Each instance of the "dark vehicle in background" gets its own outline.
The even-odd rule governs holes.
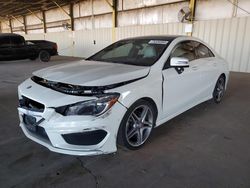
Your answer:
[[[57,49],[57,45],[56,43],[44,40],[31,40],[25,41],[24,37],[20,35],[16,34],[0,34],[0,61],[13,60],[29,59],[32,60],[39,58],[40,61],[44,62],[48,62],[50,59],[50,57],[58,54]]]

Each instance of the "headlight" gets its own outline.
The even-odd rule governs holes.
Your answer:
[[[106,94],[98,96],[98,98],[97,99],[80,102],[70,105],[60,107],[56,108],[56,112],[66,116],[75,115],[86,115],[99,116],[103,114],[107,111],[117,102],[120,95],[121,94],[115,93],[111,93],[113,94]]]

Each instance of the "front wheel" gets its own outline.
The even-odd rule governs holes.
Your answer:
[[[128,148],[133,150],[138,149],[147,141],[151,134],[156,120],[156,110],[155,110],[153,105],[149,102],[144,100],[139,100],[133,104],[128,110],[125,115],[121,123],[118,133],[118,144],[122,145]]]
[[[39,60],[42,62],[48,62],[49,61],[51,56],[50,55],[48,51],[43,50],[39,52]]]
[[[216,83],[216,85],[213,92],[213,98],[215,102],[216,103],[220,103],[224,95],[225,91],[225,78],[222,76],[220,76]]]

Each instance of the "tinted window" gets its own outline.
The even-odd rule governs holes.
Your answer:
[[[170,64],[170,59],[173,57],[182,57],[186,58],[190,61],[196,59],[195,48],[199,45],[198,42],[194,41],[183,41],[185,42],[181,42],[175,46],[170,55],[168,59],[163,68],[163,69],[167,69],[167,68],[171,67]]]
[[[196,49],[196,54],[197,58],[203,58],[214,57],[214,56],[210,49],[208,48],[204,45],[200,43],[199,43],[198,47]]]
[[[154,64],[161,56],[169,44],[169,42],[165,40],[161,40],[141,39],[127,39],[129,40],[125,40],[119,41],[109,46],[86,60],[88,60],[101,61],[115,63],[120,63],[133,65],[144,66],[150,66]]]
[[[190,61],[194,60],[195,59],[196,59],[195,49],[197,45],[198,47],[198,43],[194,41],[184,41],[186,42],[182,42],[177,45],[172,52],[170,56],[171,58],[174,57],[182,57],[186,58]]]
[[[24,45],[24,39],[21,37],[15,36],[17,37],[12,37],[10,38],[11,42],[12,45],[15,46],[19,46]]]
[[[5,36],[7,37],[0,37],[0,47],[9,47],[10,45],[10,41],[9,37]]]

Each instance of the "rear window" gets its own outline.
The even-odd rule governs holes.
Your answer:
[[[15,36],[17,37],[12,37],[10,38],[11,42],[11,44],[15,46],[19,46],[24,45],[24,41],[23,37]]]

